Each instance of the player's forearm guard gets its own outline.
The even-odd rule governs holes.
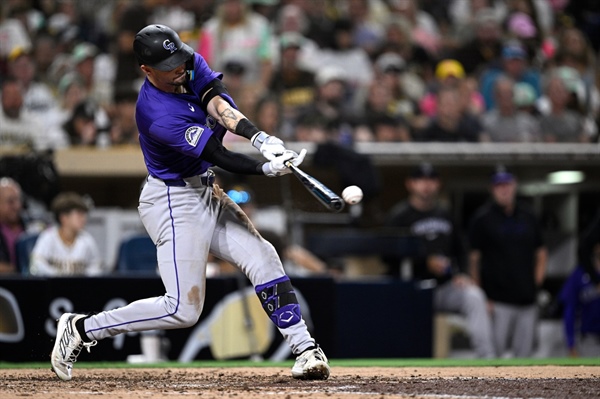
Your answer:
[[[271,320],[280,328],[286,328],[298,323],[301,319],[301,313],[299,305],[291,283],[287,275],[267,283],[255,286],[255,290],[262,304],[263,308],[266,312]]]
[[[261,132],[255,125],[246,118],[239,120],[236,126],[235,131],[236,134],[250,139],[253,144],[254,138]]]

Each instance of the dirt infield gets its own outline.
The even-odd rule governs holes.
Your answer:
[[[466,367],[428,368],[403,367],[399,368],[351,368],[334,366],[329,381],[300,381],[292,379],[287,368],[197,368],[145,369],[74,369],[74,380],[67,382],[59,381],[49,369],[0,369],[0,399],[64,399],[77,398],[122,399],[195,398],[209,399],[216,398],[257,399],[273,398],[292,399],[298,398],[317,399],[330,399],[334,398],[355,399],[375,398],[380,399],[420,398],[502,399],[525,398],[548,399],[596,399],[600,397],[600,367],[583,366],[492,367],[470,368]]]

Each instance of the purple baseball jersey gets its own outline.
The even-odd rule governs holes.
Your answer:
[[[204,173],[212,164],[201,159],[200,156],[210,136],[215,135],[221,142],[227,130],[222,125],[218,124],[215,118],[204,112],[201,106],[201,94],[204,87],[213,80],[222,78],[222,74],[212,70],[200,54],[194,53],[194,79],[187,82],[192,93],[180,94],[163,92],[155,87],[146,79],[139,93],[136,108],[136,122],[138,127],[140,145],[149,175],[165,180],[174,180],[194,176]],[[225,94],[220,95],[235,107],[233,100]]]

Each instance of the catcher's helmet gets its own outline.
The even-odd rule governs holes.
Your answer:
[[[169,71],[174,69],[186,62],[193,56],[194,52],[192,48],[186,44],[182,42],[177,33],[172,29],[165,25],[153,24],[145,27],[136,34],[133,45],[134,52],[140,65],[146,65],[162,71]]]

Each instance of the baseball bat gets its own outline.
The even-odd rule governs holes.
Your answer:
[[[335,193],[322,183],[312,176],[306,173],[288,161],[286,165],[305,187],[320,203],[333,212],[340,212],[344,207],[344,201]]]

